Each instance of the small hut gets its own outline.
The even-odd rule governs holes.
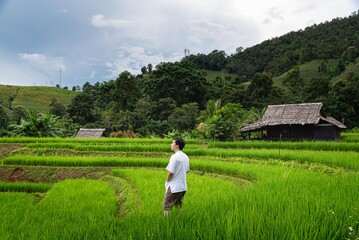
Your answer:
[[[325,116],[322,110],[323,103],[305,103],[301,104],[269,105],[267,110],[261,120],[251,124],[241,129],[242,133],[249,133],[249,137],[251,132],[262,132],[262,138],[272,140],[317,140],[340,141],[340,133],[348,128],[345,125],[334,118]]]
[[[76,136],[76,138],[98,138],[102,137],[104,132],[107,129],[103,128],[97,129],[92,129],[80,128]]]

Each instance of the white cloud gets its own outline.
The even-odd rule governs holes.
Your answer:
[[[65,14],[69,12],[69,10],[67,9],[61,9],[57,11],[60,13],[61,13]]]
[[[0,59],[0,64],[2,67],[2,71],[0,71],[0,84],[7,85],[31,86],[36,86],[34,85],[41,86],[50,85],[48,78],[42,73],[32,69],[30,67],[20,63],[9,62],[8,60],[4,60]]]
[[[92,71],[89,77],[92,79],[94,79],[96,75],[96,72],[94,71]]]
[[[43,73],[43,74],[51,76],[55,74],[54,72],[58,73],[61,68],[61,71],[66,71],[66,67],[63,62],[62,58],[49,58],[42,54],[36,53],[30,53],[32,54],[24,53],[19,53],[18,55],[19,59],[24,60],[27,64],[30,67],[34,70]]]
[[[32,62],[43,63],[46,61],[46,57],[44,55],[36,53],[32,54],[23,53],[19,53],[18,56],[22,59]]]
[[[124,47],[119,47],[118,52],[117,59],[112,62],[106,62],[106,66],[110,74],[108,77],[114,78],[120,73],[124,71],[128,71],[134,74],[138,74],[143,66],[148,66],[146,65],[151,64],[154,66],[162,62],[172,62],[180,60],[184,55],[181,53],[174,53],[170,56],[166,57],[161,54],[155,54],[151,53],[140,47],[132,47],[128,48]]]
[[[130,21],[117,19],[106,19],[104,15],[98,14],[97,14],[93,16],[91,21],[94,26],[102,28],[101,27],[115,28],[118,29],[125,27],[129,25]]]
[[[265,40],[280,36],[291,31],[297,31],[313,24],[331,20],[336,17],[345,17],[359,8],[359,2],[355,0],[332,0],[252,0],[248,1],[228,0],[179,0],[127,1],[123,0],[95,1],[86,1],[86,7],[75,1],[65,0],[60,2],[54,1],[39,0],[30,3],[26,1],[9,1],[1,7],[0,61],[1,65],[0,80],[14,78],[24,79],[25,84],[42,81],[51,81],[58,78],[60,66],[63,72],[63,82],[68,85],[81,85],[87,82],[104,81],[109,80],[109,73],[113,78],[126,69],[132,73],[139,73],[141,68],[150,63],[154,66],[163,61],[176,61],[182,59],[184,48],[189,49],[192,54],[202,53],[207,54],[214,50],[225,50],[227,54],[233,53],[237,47],[250,47]],[[30,5],[33,11],[28,11]]]
[[[244,25],[241,26],[241,23],[235,24],[229,22],[225,19],[215,22],[210,21],[206,19],[193,19],[186,22],[187,30],[186,37],[187,35],[189,48],[192,52],[196,52],[207,53],[214,50],[224,50],[228,53],[233,53],[237,47],[245,45],[248,46],[248,39],[254,35],[255,35],[254,28],[250,28]]]

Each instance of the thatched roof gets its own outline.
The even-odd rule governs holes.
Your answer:
[[[80,128],[76,136],[76,138],[100,138],[105,130],[104,128],[98,129],[90,129]]]
[[[286,125],[292,125],[297,124],[301,125],[312,124],[317,124],[321,121],[337,126],[339,128],[344,129],[348,128],[344,124],[331,117],[327,117],[323,116],[322,111],[323,103],[304,103],[302,104],[295,104],[273,105],[269,105],[267,110],[264,115],[262,119],[243,128],[240,130],[243,132],[258,130],[265,126]]]

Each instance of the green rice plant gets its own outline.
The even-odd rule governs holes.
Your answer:
[[[185,196],[183,210],[173,209],[169,218],[164,218],[161,207],[165,191],[164,182],[167,174],[165,169],[159,170],[152,170],[144,168],[113,169],[114,178],[124,179],[135,188],[136,196],[140,198],[139,202],[134,201],[130,213],[116,217],[117,200],[113,189],[105,182],[90,180],[67,180],[53,185],[45,198],[35,205],[33,198],[26,198],[26,211],[18,216],[9,217],[13,222],[6,221],[0,228],[0,235],[8,239],[173,239],[182,238],[189,239],[341,239],[346,236],[352,212],[359,203],[358,194],[358,187],[359,177],[357,173],[347,173],[337,176],[328,176],[303,170],[279,166],[268,166],[252,164],[243,164],[234,162],[223,168],[234,168],[230,171],[237,171],[254,174],[258,178],[251,184],[246,184],[244,188],[222,178],[214,177],[206,173],[200,175],[191,171],[188,175],[188,190]],[[8,201],[2,201],[0,208],[0,216],[11,207],[17,210],[24,208]],[[0,193],[0,199],[4,198],[4,193]],[[121,179],[118,183],[123,184]]]
[[[188,174],[188,191],[185,197],[184,208],[182,212],[174,210],[169,219],[164,219],[161,215],[160,206],[164,189],[162,184],[166,176],[166,172],[164,171],[150,173],[139,169],[114,170],[114,173],[132,180],[134,185],[138,187],[143,204],[142,208],[136,210],[123,220],[121,232],[124,238],[139,236],[144,239],[157,239],[174,238],[180,234],[188,239],[339,239],[346,234],[351,209],[359,203],[357,197],[357,186],[351,183],[359,180],[358,175],[346,175],[334,177],[311,173],[307,171],[277,167],[270,168],[261,166],[252,165],[252,169],[259,177],[255,184],[248,185],[245,189],[239,189],[228,183],[219,181],[215,183],[213,179],[205,175]],[[346,194],[346,200],[341,201],[343,194]],[[133,224],[141,219],[141,224]]]
[[[142,201],[135,186],[127,179],[125,177],[119,178],[121,177],[115,177],[111,175],[105,175],[102,179],[110,184],[112,188],[116,191],[117,201],[118,203],[116,216],[121,218],[126,216],[129,213],[135,209],[141,206],[142,206]]]
[[[121,158],[122,157],[76,157],[46,156],[18,155],[15,155],[4,159],[4,164],[9,165],[17,165],[40,166],[66,166],[70,167],[87,166],[101,166],[105,167],[116,166],[124,166],[122,167],[131,166],[138,166],[157,167],[161,167],[165,166],[168,160],[163,158],[130,158],[125,156]]]
[[[333,177],[293,169],[289,169],[281,175],[268,175],[269,179],[267,180],[260,179],[256,185],[247,187],[239,197],[240,204],[238,210],[242,212],[244,216],[250,216],[256,219],[255,223],[246,218],[238,219],[245,227],[252,226],[254,234],[243,239],[257,239],[261,233],[268,235],[263,239],[340,239],[346,234],[350,212],[358,203],[358,199],[354,196],[358,195],[357,184],[352,184],[358,181],[358,175],[345,175]]]
[[[44,192],[48,191],[51,187],[51,184],[43,183],[39,183],[19,182],[11,182],[13,183],[0,182],[0,192],[25,192],[29,193],[36,192]]]
[[[347,169],[358,170],[359,168],[359,153],[355,152],[320,151],[304,151],[288,150],[260,149],[199,149],[188,149],[186,153],[193,157],[200,156],[205,160],[205,156],[210,157],[207,159],[216,158],[248,158],[260,160],[263,159],[265,160],[274,159],[285,161],[296,161],[300,163],[318,163],[334,167],[339,167]],[[16,155],[8,157],[2,160],[4,164],[13,165],[28,165],[61,166],[138,166],[147,166],[156,167],[165,164],[170,155],[165,153],[162,157],[129,157],[125,155],[122,157],[108,157],[104,156],[90,157],[76,157],[46,156]]]
[[[21,233],[19,233],[20,227],[24,218],[29,215],[32,210],[36,205],[36,201],[35,196],[30,194],[24,193],[4,192],[0,192],[0,223],[1,221],[0,228],[0,235],[2,240],[21,239]],[[15,237],[16,234],[19,237]],[[27,226],[30,228],[32,226]]]
[[[4,164],[9,165],[17,165],[40,166],[63,166],[72,167],[87,166],[116,167],[147,167],[164,168],[168,163],[168,158],[158,158],[138,157],[134,158],[124,157],[123,158],[117,157],[71,157],[49,156],[14,155],[4,159]],[[256,177],[253,174],[247,175],[240,174],[243,165],[235,164],[235,168],[232,162],[221,162],[213,161],[203,158],[198,159],[194,158],[191,161],[191,169],[199,171],[213,173],[219,173],[240,176],[246,179],[252,179]]]
[[[131,180],[138,190],[143,203],[141,207],[133,211],[121,221],[120,228],[120,235],[122,239],[136,238],[139,239],[176,239],[180,236],[185,239],[196,239],[196,234],[198,239],[216,239],[218,233],[212,234],[207,227],[216,228],[216,226],[209,226],[214,223],[200,216],[205,215],[211,218],[222,217],[222,214],[218,215],[222,208],[218,208],[219,204],[231,203],[239,193],[239,189],[229,182],[216,178],[194,174],[188,174],[188,185],[189,189],[186,194],[182,212],[175,208],[168,219],[164,218],[161,207],[165,191],[164,182],[166,175],[166,171],[152,171],[141,169],[116,169],[113,171],[116,176],[124,177]],[[196,231],[207,231],[208,234],[196,233]],[[227,194],[221,194],[222,189],[227,189]],[[141,220],[141,224],[134,225],[133,223]],[[204,200],[205,196],[212,196]],[[201,210],[202,214],[197,215]]]
[[[72,143],[30,143],[26,146],[31,149],[37,148],[35,149],[69,149],[77,151],[109,151],[142,152],[170,152],[170,144],[156,144],[158,145],[152,144],[102,144],[92,145],[88,144]],[[193,145],[188,148],[191,149],[195,149],[200,146]]]
[[[221,149],[216,149],[212,149],[204,150],[195,151],[197,150],[191,150],[185,151],[190,155],[215,156],[222,158],[229,157],[243,157],[257,159],[275,159],[287,161],[291,160],[298,161],[302,163],[307,162],[320,163],[336,167],[342,167],[348,169],[359,170],[359,153],[355,152],[322,151],[301,151],[293,150],[255,149],[233,149],[229,150]]]
[[[113,190],[106,182],[91,180],[83,180],[68,180],[54,184],[52,188],[44,198],[29,211],[18,222],[18,226],[12,234],[12,239],[109,239],[115,230],[116,221],[115,214],[117,206],[115,194]]]
[[[164,184],[167,174],[165,168],[171,155],[168,142],[155,144],[149,143],[100,143],[83,141],[83,143],[69,142],[57,142],[65,148],[84,145],[84,150],[71,150],[72,156],[61,155],[64,151],[51,150],[54,154],[50,156],[46,145],[53,146],[51,142],[44,142],[30,149],[27,155],[12,155],[3,159],[5,165],[56,166],[76,167],[81,166],[114,167],[112,176],[104,175],[100,180],[67,180],[48,186],[43,198],[38,202],[34,194],[0,192],[0,239],[179,239],[350,239],[351,234],[359,229],[359,225],[356,219],[359,214],[359,188],[358,159],[359,153],[347,150],[335,151],[308,150],[310,146],[294,148],[295,144],[287,148],[263,147],[258,148],[208,147],[196,143],[187,145],[184,151],[190,156],[191,170],[188,176],[188,190],[186,194],[183,210],[173,209],[169,218],[164,218],[161,207],[164,194]],[[106,149],[107,145],[122,145],[131,147],[120,150],[92,150],[92,147]],[[307,171],[313,167],[339,169],[335,174],[324,174],[325,171]],[[22,185],[23,189],[35,188],[35,183],[28,186]],[[13,183],[2,183],[10,190]],[[9,212],[13,212],[20,216],[10,216]],[[19,199],[24,196],[25,202]],[[325,144],[317,148],[325,148]]]
[[[345,142],[351,142],[358,143],[359,141],[359,133],[342,133],[341,136],[342,141]]]
[[[310,141],[294,142],[290,142],[280,141],[282,142],[274,141],[241,141],[239,142],[208,142],[208,148],[219,148],[226,149],[230,148],[241,149],[248,149],[252,148],[261,149],[280,149],[303,150],[308,150],[337,151],[354,151],[359,152],[359,145],[353,142],[346,142]]]
[[[135,143],[156,144],[165,143],[170,144],[172,139],[160,138],[48,138],[50,137],[45,138],[23,137],[17,137],[13,138],[1,137],[0,139],[0,143],[73,143],[96,144],[119,143]],[[187,139],[185,143],[192,144],[199,144],[201,140],[191,139]]]

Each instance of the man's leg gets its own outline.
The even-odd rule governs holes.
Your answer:
[[[164,216],[167,217],[169,216],[169,210],[170,210],[172,206],[171,201],[171,190],[169,187],[165,195],[162,207],[164,212]]]
[[[171,189],[169,188],[166,193],[164,200],[163,205],[164,216],[168,217],[170,213],[169,214],[169,210],[175,205],[177,207],[182,208],[182,204],[184,196],[186,192],[171,193]]]

